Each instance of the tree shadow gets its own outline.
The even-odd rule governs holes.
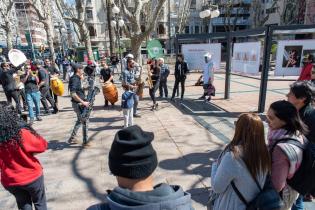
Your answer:
[[[57,140],[50,140],[48,143],[48,149],[50,149],[54,151],[67,149],[80,148],[81,148],[81,146],[77,144],[70,144],[66,142],[61,142]]]

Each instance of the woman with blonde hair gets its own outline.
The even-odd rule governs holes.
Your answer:
[[[266,180],[267,175],[271,170],[271,162],[267,147],[265,142],[264,127],[263,123],[259,116],[255,114],[248,113],[240,115],[240,116],[235,125],[235,133],[233,139],[226,147],[219,157],[218,161],[212,164],[211,183],[214,192],[218,194],[218,197],[214,200],[213,210],[246,210],[246,205],[238,196],[232,186],[232,182],[248,203],[252,201],[258,194],[263,187]]]

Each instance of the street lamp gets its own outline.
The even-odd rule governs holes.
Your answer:
[[[112,9],[112,13],[114,14],[113,20],[111,22],[111,26],[115,29],[117,36],[118,45],[119,55],[121,69],[121,73],[123,71],[123,67],[121,62],[122,60],[122,56],[120,46],[120,28],[122,28],[125,24],[123,19],[117,16],[119,15],[120,10],[115,4]]]
[[[63,34],[65,34],[67,31],[64,26],[63,26],[61,22],[59,22],[57,26],[56,24],[56,28],[58,28],[60,36],[60,45],[63,58],[65,55],[64,42],[63,37],[64,39]]]
[[[211,18],[215,18],[220,16],[220,12],[218,8],[218,5],[214,5],[210,4],[205,7],[209,7],[210,8],[203,11],[202,10],[199,14],[200,18],[205,19],[203,18],[208,18],[209,16],[211,22]],[[208,32],[206,31],[205,31],[206,33]]]

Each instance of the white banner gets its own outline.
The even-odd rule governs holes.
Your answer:
[[[232,72],[235,72],[247,74],[252,74],[256,75],[259,73],[260,57],[261,46],[261,42],[249,42],[245,43],[234,43],[232,63],[232,69],[231,67]]]
[[[203,70],[203,66],[205,62],[204,56],[207,52],[208,53],[212,54],[212,59],[214,63],[214,67],[216,71],[220,69],[221,57],[221,44],[219,43],[210,43],[208,44],[183,44],[182,47],[182,52],[190,70]]]
[[[287,40],[285,41],[278,41],[277,50],[276,67],[275,72],[275,76],[299,76],[301,71],[302,66],[303,68],[303,64],[302,62],[304,57],[309,54],[313,54],[315,58],[315,40]]]

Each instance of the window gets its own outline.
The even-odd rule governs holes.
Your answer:
[[[199,31],[199,26],[195,26],[195,34],[201,33]]]
[[[189,34],[189,26],[185,26],[185,33],[188,34]]]
[[[158,34],[165,34],[165,29],[163,25],[164,24],[159,24],[158,29]]]
[[[86,17],[89,19],[93,19],[93,14],[92,10],[86,10]]]
[[[196,0],[191,0],[190,9],[196,9]]]
[[[89,26],[88,28],[90,36],[96,36],[96,31],[94,27],[93,26]]]

